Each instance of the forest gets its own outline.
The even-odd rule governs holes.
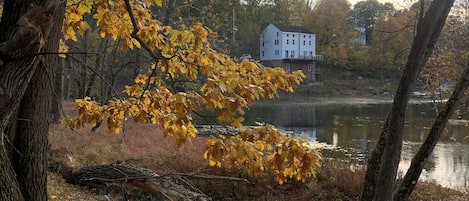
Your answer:
[[[268,23],[303,26],[317,35],[317,52],[325,57],[320,69],[323,71],[322,81],[326,83],[326,87],[320,90],[319,94],[340,95],[353,95],[359,93],[376,94],[389,93],[393,91],[402,72],[415,34],[419,7],[418,3],[409,1],[394,5],[377,1],[362,1],[353,6],[347,1],[260,1],[256,0],[243,2],[237,1],[222,2],[218,1],[175,1],[153,9],[157,17],[173,27],[188,26],[199,22],[210,31],[210,45],[218,52],[237,58],[246,53],[259,59],[259,36]],[[152,58],[141,49],[128,47],[129,41],[116,40],[111,36],[101,37],[92,12],[83,16],[83,23],[79,25],[87,28],[79,34],[70,38],[65,37],[63,48],[67,48],[70,53],[88,53],[86,54],[75,54],[63,59],[60,72],[63,84],[63,95],[66,100],[88,96],[92,97],[104,103],[123,90],[125,85],[131,84],[136,76],[152,63]],[[464,37],[467,31],[463,19],[467,18],[466,5],[462,1],[449,16],[450,23],[445,26],[436,51],[423,73],[417,88],[434,94],[445,81],[453,81],[464,64]],[[366,38],[366,45],[355,43],[358,33],[356,27],[365,28]],[[449,70],[435,74],[432,66],[437,66]],[[176,88],[183,89],[183,81],[178,81]],[[328,90],[337,86],[340,88],[339,92]],[[122,51],[121,46],[129,50]],[[455,37],[462,41],[455,42]],[[353,79],[358,76],[359,80]]]
[[[105,190],[110,185],[122,189],[130,185],[149,196],[139,200],[178,200],[247,199],[258,200],[276,198],[275,193],[284,194],[286,200],[293,196],[303,199],[399,200],[420,199],[411,197],[425,162],[432,151],[452,114],[465,115],[457,106],[462,100],[469,81],[467,66],[467,23],[469,2],[452,0],[408,1],[393,4],[372,0],[360,1],[352,5],[348,0],[248,0],[244,1],[188,0],[3,0],[0,41],[0,127],[2,134],[0,157],[0,200],[69,200],[51,190],[48,181],[60,174],[67,183]],[[318,178],[328,182],[327,165],[336,165],[322,160],[321,149],[302,136],[292,136],[270,124],[259,122],[257,126],[244,126],[245,112],[257,102],[301,91],[304,74],[300,71],[289,73],[278,67],[266,67],[259,63],[259,35],[269,23],[302,26],[316,34],[317,52],[325,57],[322,65],[324,88],[314,89],[317,95],[370,95],[392,94],[393,103],[375,148],[370,154],[366,168],[359,173],[350,173],[346,178],[360,180],[341,190],[320,186]],[[440,111],[422,146],[402,180],[396,180],[402,144],[405,110],[412,91],[417,89],[448,100]],[[136,139],[129,132],[148,137],[139,140],[154,142],[148,147],[166,149],[168,143],[176,151],[156,163],[164,166],[175,162],[198,158],[197,166],[203,166],[205,171],[187,165],[186,169],[168,168],[164,171],[136,160],[145,157],[155,158],[155,153],[141,156],[139,152],[114,158],[97,151],[93,157],[85,139],[97,133],[105,139],[111,139],[103,133],[116,133],[124,141],[115,145],[101,143],[98,147],[122,151]],[[211,125],[208,136],[202,136],[203,129],[194,121],[194,117],[205,118],[208,113],[221,127]],[[258,183],[263,187],[273,189],[270,195],[249,194],[250,182]],[[367,39],[364,44],[357,42],[358,28],[363,28]],[[467,195],[443,189],[455,199],[465,199]],[[254,59],[237,61],[242,54],[251,54]],[[73,142],[77,130],[88,133]],[[114,190],[113,196],[125,194],[131,190]],[[81,151],[78,165],[70,158]],[[229,190],[246,181],[245,189]],[[339,177],[343,169],[328,173]],[[197,150],[188,151],[188,146],[195,144]],[[187,181],[196,178],[204,181],[191,183]],[[347,193],[353,185],[362,187]],[[104,193],[107,200],[113,200],[110,193]],[[217,192],[217,182],[230,182],[221,185]],[[151,141],[152,136],[164,143]],[[57,145],[57,139],[66,140]],[[452,88],[443,87],[448,82]],[[59,123],[66,127],[58,129]]]

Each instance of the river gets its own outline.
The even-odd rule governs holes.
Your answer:
[[[258,104],[247,111],[245,124],[253,124],[257,121],[269,123],[282,128],[292,134],[306,134],[310,140],[326,143],[344,149],[352,149],[356,152],[366,154],[373,148],[378,138],[385,119],[391,107],[391,100],[387,99],[343,98],[326,99],[312,98],[307,99],[292,98]],[[428,162],[419,180],[435,182],[443,186],[462,191],[469,191],[469,122],[461,120],[451,120]],[[407,110],[407,115],[405,123],[403,151],[399,168],[399,175],[403,175],[408,167],[413,156],[428,133],[436,116],[435,108],[436,104],[431,101],[419,100],[412,100]]]

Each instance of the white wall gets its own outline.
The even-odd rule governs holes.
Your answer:
[[[276,45],[276,41],[281,41],[282,34],[281,34],[280,30],[270,23],[261,35],[260,42],[260,60],[272,60],[279,59],[281,55],[277,55],[280,54],[280,47],[281,49],[280,42]]]
[[[271,24],[270,23],[261,35],[260,42],[260,60],[280,60],[286,58],[302,58],[314,56],[316,55],[315,48],[315,34],[304,33],[288,32],[281,32],[278,28]],[[275,42],[278,41],[278,44]]]

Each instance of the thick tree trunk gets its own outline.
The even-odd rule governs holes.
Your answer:
[[[4,135],[5,129],[11,117],[17,109],[37,66],[39,61],[36,57],[31,56],[39,51],[40,45],[37,34],[32,33],[21,37],[21,41],[33,41],[29,44],[22,44],[14,41],[15,44],[21,44],[22,48],[13,50],[13,51],[7,50],[8,54],[7,57],[12,59],[9,61],[5,61],[6,63],[0,67],[0,95],[0,130],[1,134],[0,155],[0,200],[5,201],[11,200],[14,201],[19,201],[23,200],[20,190],[19,184],[15,177],[16,176],[8,152],[12,142]],[[0,45],[9,47],[8,42],[0,44]]]
[[[379,201],[388,201],[392,199],[392,194],[399,164],[402,145],[403,130],[408,100],[416,79],[427,59],[429,57],[438,38],[447,16],[455,0],[434,0],[431,4],[423,19],[423,24],[419,24],[416,36],[410,53],[407,62],[406,67],[396,92],[389,120],[389,131],[387,136],[385,149],[382,158],[381,164],[387,164],[380,167],[378,181],[375,193],[374,200]]]
[[[11,118],[19,106],[22,99],[41,59],[36,55],[41,49],[49,34],[49,30],[52,24],[52,18],[50,14],[54,12],[53,7],[49,9],[37,6],[31,9],[18,20],[18,16],[23,15],[22,11],[28,9],[31,1],[19,1],[11,0],[5,2],[5,6],[1,24],[2,38],[4,39],[9,35],[8,40],[0,44],[0,58],[2,61],[0,67],[0,109],[0,130],[1,134],[0,155],[0,200],[7,201],[35,200],[47,200],[47,195],[43,191],[40,199],[33,197],[25,197],[23,191],[29,183],[35,183],[35,181],[28,180],[19,182],[20,178],[25,175],[32,175],[30,178],[34,177],[35,172],[15,172],[14,162],[16,158],[9,156],[8,150],[15,145],[12,149],[13,155],[21,155],[22,158],[30,154],[34,154],[38,152],[29,153],[28,150],[19,150],[13,140],[17,141],[24,138],[16,136],[12,136],[8,138],[4,135],[5,129]],[[37,190],[40,188],[45,188],[45,178],[39,186],[30,186],[31,190]],[[13,34],[9,34],[8,30],[12,30],[16,27]],[[17,22],[17,26],[12,26],[12,21]],[[24,142],[27,146],[35,143]],[[36,146],[47,146],[42,143]],[[59,19],[63,19],[63,15]]]
[[[37,71],[36,70],[24,96],[21,102],[16,130],[16,134],[14,143],[16,151],[14,151],[13,164],[22,193],[25,200],[38,201],[47,201],[47,195],[46,181],[47,163],[48,129],[51,118],[51,106],[53,86],[56,64],[58,55],[54,54],[42,55]],[[53,23],[46,46],[44,48],[44,52],[57,52],[60,38],[63,18],[65,10],[65,4],[61,4],[55,10]]]
[[[9,148],[11,145],[9,140],[5,135],[5,130],[10,118],[16,110],[37,65],[37,60],[31,56],[25,59],[9,61],[1,61],[5,64],[0,65],[0,94],[0,148],[0,200],[9,201],[19,201],[23,200],[19,185],[10,159]],[[20,40],[19,37],[9,37],[20,16],[26,12],[27,6],[20,6],[25,1],[6,1],[4,7],[4,11],[0,25],[1,32],[0,37],[1,41],[6,41],[7,39]],[[35,33],[30,33],[22,36],[27,40],[36,41],[29,44],[25,44],[24,49],[13,48],[11,44],[21,44],[20,41],[6,42],[1,43],[0,47],[3,59],[7,57],[13,58],[36,53],[40,47]]]
[[[451,117],[455,110],[458,102],[461,98],[469,85],[469,69],[467,66],[464,72],[463,72],[461,77],[450,98],[446,104],[444,109],[440,112],[429,133],[425,141],[417,153],[412,160],[411,164],[400,186],[394,196],[394,200],[408,200],[417,182],[425,164],[428,158],[432,152],[442,133],[450,117]]]
[[[11,165],[9,158],[4,145],[2,144],[0,147],[0,200],[5,201],[19,201],[23,200],[18,181],[16,180],[14,171],[12,166]]]
[[[378,174],[380,169],[381,163],[381,159],[384,152],[388,130],[389,122],[389,115],[388,115],[377,143],[370,155],[367,162],[367,169],[365,175],[364,181],[364,185],[361,200],[364,201],[371,200],[374,198],[375,190],[378,179]]]
[[[29,5],[34,1],[31,0],[4,0],[2,20],[0,22],[0,41],[6,41],[8,40],[10,35],[13,31],[15,27],[18,20],[23,14],[27,12],[30,7]]]

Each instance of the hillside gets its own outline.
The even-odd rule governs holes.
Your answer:
[[[385,72],[378,69],[374,69],[368,70],[364,68],[362,69],[349,69],[341,67],[332,66],[328,66],[324,65],[320,65],[321,78],[320,79],[321,85],[317,86],[317,85],[312,86],[305,82],[295,91],[294,95],[307,96],[315,96],[328,97],[347,96],[351,97],[364,96],[386,96],[390,97],[397,87],[401,74],[398,70]]]

